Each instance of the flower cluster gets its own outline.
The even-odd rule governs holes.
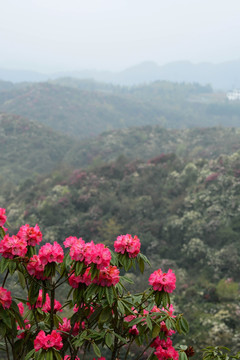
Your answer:
[[[44,269],[45,267],[40,260],[40,259],[38,255],[33,255],[33,257],[31,257],[27,265],[27,269],[29,274],[34,277],[35,277],[40,280],[44,280],[47,278],[45,277],[44,276]]]
[[[98,279],[94,279],[94,283],[95,282],[100,286],[105,286],[109,287],[113,285],[116,285],[119,281],[119,269],[115,266],[111,266],[111,265],[102,270],[100,270],[99,277]]]
[[[139,330],[137,329],[137,325],[133,325],[129,330],[129,334],[133,335],[134,336],[138,336],[139,334]]]
[[[69,284],[74,288],[78,288],[79,284],[82,283],[86,284],[88,286],[92,283],[91,278],[90,267],[88,267],[83,275],[75,276],[75,273],[72,274],[69,278]]]
[[[174,309],[172,304],[171,303],[168,309],[164,308],[160,309],[156,306],[153,307],[151,311],[152,312],[160,312],[164,311],[166,313],[170,316],[174,318],[175,316],[173,315]],[[165,322],[163,321],[161,321],[160,326],[161,324],[161,328],[160,331],[165,334],[164,335],[165,337],[169,337],[176,333],[175,332],[175,331],[171,329],[168,329]],[[155,343],[154,341],[153,346]]]
[[[51,334],[46,335],[44,331],[42,329],[38,334],[34,341],[34,348],[37,352],[38,351],[41,349],[47,350],[50,348],[55,348],[56,350],[60,350],[63,346],[62,339],[61,335],[55,330],[52,331]]]
[[[11,293],[12,292],[8,291],[2,287],[0,287],[0,303],[4,309],[9,309],[11,305],[12,302]]]
[[[18,330],[21,332],[17,335],[18,340],[19,339],[24,339],[26,335],[26,330],[29,330],[31,327],[31,325],[27,319],[25,319],[24,322],[24,327],[19,326],[18,324],[17,329]],[[22,302],[20,302],[16,305],[18,305],[20,315],[23,316],[24,312],[24,306]]]
[[[160,332],[164,334],[164,340],[161,336],[156,337],[151,345],[152,348],[155,348],[156,351],[154,353],[157,357],[160,360],[166,360],[170,358],[174,360],[178,360],[179,355],[177,351],[173,348],[172,344],[172,340],[170,338],[175,332],[174,330],[170,329],[168,329],[164,321],[163,321],[159,324],[161,325]],[[155,306],[152,308],[151,312],[159,312],[163,311],[165,312],[172,317],[176,317],[173,315],[174,309],[172,304],[171,304],[168,309],[163,308],[161,309]]]
[[[176,277],[174,273],[173,273],[171,269],[169,269],[167,273],[164,273],[160,268],[150,275],[149,280],[150,285],[152,285],[154,291],[161,291],[163,290],[168,293],[172,293],[172,292],[176,287]]]
[[[84,262],[87,266],[91,264],[96,264],[97,269],[101,270],[110,265],[111,255],[110,250],[104,246],[106,245],[100,243],[95,245],[93,241],[86,243],[82,238],[70,237],[64,241],[65,247],[70,247],[70,256],[73,260],[77,261]]]
[[[155,339],[155,345],[156,351],[153,353],[157,356],[158,360],[165,360],[169,359],[178,360],[179,356],[179,354],[174,348],[172,345],[172,341],[169,337],[165,340],[166,339],[161,339],[159,338],[161,337],[157,338],[157,343]]]
[[[12,259],[15,257],[23,257],[26,255],[27,251],[27,244],[26,240],[22,239],[15,235],[14,234],[11,238],[8,234],[4,236],[4,237],[0,242],[0,253],[3,257],[7,258]]]
[[[42,240],[42,234],[38,225],[37,223],[35,226],[36,227],[31,227],[27,224],[23,226],[22,226],[19,231],[17,235],[20,238],[24,239],[27,243],[27,245],[34,246],[35,246],[41,242]]]
[[[44,312],[50,312],[51,310],[51,302],[50,298],[48,294],[46,294],[46,300],[44,304],[43,303],[43,294],[41,289],[39,292],[39,294],[37,300],[34,306],[27,302],[29,309],[35,308],[39,308]],[[60,302],[55,299],[54,300],[54,313],[58,312],[56,311],[62,312],[62,306]]]
[[[71,325],[70,320],[66,318],[63,318],[63,324],[59,323],[59,325],[58,329],[60,332],[69,333],[71,332],[72,336],[77,336],[81,328],[81,330],[84,330],[85,328],[85,323],[83,320],[80,326],[80,322],[76,322],[73,327],[72,329]],[[64,337],[64,334],[63,335]]]
[[[54,244],[47,243],[40,248],[39,253],[39,258],[41,262],[44,266],[49,263],[55,262],[56,263],[61,263],[63,262],[64,254],[63,250],[60,245],[56,242],[54,242]]]
[[[3,226],[7,220],[7,216],[5,214],[6,210],[4,208],[0,208],[0,226],[3,227]]]
[[[90,267],[88,267],[83,275],[76,276],[74,273],[69,277],[69,284],[74,288],[78,288],[79,284],[83,283],[88,286],[92,283],[105,287],[105,286],[109,287],[113,285],[116,285],[119,281],[119,269],[115,266],[113,266],[109,265],[109,266],[99,271],[99,276],[95,278],[92,281],[91,278]]]
[[[122,254],[127,253],[130,258],[135,258],[138,254],[140,251],[140,246],[141,246],[139,238],[136,236],[133,237],[129,234],[125,234],[127,235],[122,235],[118,236],[116,241],[114,243],[114,247],[116,252]]]

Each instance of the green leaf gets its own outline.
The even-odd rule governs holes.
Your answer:
[[[149,316],[147,316],[146,319],[147,325],[150,330],[152,330],[152,324],[151,320]]]
[[[108,347],[111,348],[111,347],[113,343],[113,339],[111,333],[108,332],[105,337],[105,342]]]
[[[128,327],[132,327],[132,326],[137,324],[143,321],[143,318],[141,317],[139,317],[134,319],[128,323]]]
[[[1,307],[0,308],[0,317],[2,320],[8,327],[9,328],[11,329],[11,317],[8,311],[9,310],[6,310]]]
[[[46,354],[46,360],[53,360],[53,353],[51,349],[49,349]]]
[[[20,285],[21,285],[22,289],[25,289],[26,283],[25,278],[23,274],[23,272],[22,274],[19,270],[18,272],[18,277]]]
[[[68,266],[69,268],[72,261],[71,256],[70,258],[69,250],[66,255],[64,257],[64,261],[65,267],[67,270],[68,272]]]
[[[97,357],[101,357],[101,353],[99,348],[94,342],[93,345],[93,349],[95,353],[97,356]]]
[[[155,338],[159,335],[160,331],[160,326],[156,325],[153,327],[152,334],[152,338]]]
[[[84,264],[83,262],[78,262],[80,261],[76,262],[75,273],[76,276],[79,276],[80,275],[83,268]]]
[[[110,264],[118,267],[119,266],[117,257],[115,253],[114,251],[113,253],[113,251],[109,249],[111,253],[111,260]]]
[[[36,303],[39,293],[40,285],[34,281],[32,281],[32,282],[29,289],[28,298],[31,305],[34,305]]]
[[[54,325],[57,329],[59,325],[59,320],[57,315],[55,314],[53,315]]]
[[[91,281],[95,279],[94,278],[98,276],[99,272],[99,270],[98,270],[96,265],[94,263],[93,265],[92,263],[90,272],[91,274]]]
[[[20,327],[24,328],[25,326],[22,316],[21,316],[17,305],[15,301],[12,301],[12,303],[10,309],[12,309],[14,313],[14,316]]]
[[[125,310],[123,305],[119,299],[117,302],[118,308],[123,316],[125,315]]]
[[[9,259],[7,259],[3,257],[2,256],[0,263],[0,272],[3,273],[6,269],[8,267]]]
[[[147,257],[141,253],[139,254],[140,258],[142,258],[144,262],[151,266],[151,264]]]
[[[179,360],[188,360],[188,358],[185,352],[184,351],[180,351],[179,354]]]
[[[184,317],[181,317],[180,322],[181,329],[182,329],[185,334],[188,333],[189,329],[188,323]]]
[[[100,315],[99,320],[100,323],[104,323],[107,322],[107,321],[111,315],[111,310],[108,306],[104,308],[103,309]]]
[[[88,286],[86,293],[86,297],[88,298],[92,296],[94,293],[94,295],[98,293],[98,285],[94,284],[90,284],[92,285]]]
[[[60,353],[56,350],[54,350],[54,356],[56,360],[62,360],[62,357]]]
[[[98,299],[101,300],[103,296],[104,294],[105,296],[105,288],[101,286],[99,286],[98,289]]]
[[[1,239],[3,239],[5,235],[5,233],[4,229],[0,226],[0,235]]]
[[[165,321],[166,326],[168,330],[170,330],[172,326],[171,322],[169,318],[168,317]]]
[[[29,360],[35,352],[35,349],[33,349],[29,352],[28,353],[25,357],[24,360]]]
[[[125,275],[123,276],[121,276],[121,280],[123,280],[131,284],[134,284],[134,281],[129,278]]]
[[[144,273],[144,268],[145,266],[144,261],[140,256],[138,262],[141,273]]]
[[[106,287],[105,290],[106,297],[108,302],[110,306],[112,306],[114,299],[113,289],[111,285],[110,287]]]
[[[178,333],[181,334],[182,332],[180,325],[180,318],[177,318],[175,326]]]
[[[124,343],[126,344],[128,341],[118,334],[114,332],[113,332],[116,337]]]
[[[11,275],[13,275],[16,269],[16,262],[12,260],[10,260],[8,264],[8,268]]]
[[[167,309],[168,305],[170,305],[170,299],[168,293],[164,292],[162,292],[161,297],[162,304],[165,309],[166,307]]]
[[[6,332],[7,328],[6,330],[6,326],[1,320],[0,323],[0,334],[3,338],[5,336]]]

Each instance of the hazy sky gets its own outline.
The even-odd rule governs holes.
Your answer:
[[[20,69],[28,69],[48,72],[63,70],[100,69],[120,70],[144,61],[154,61],[160,65],[169,62],[181,60],[188,60],[194,62],[212,62],[217,63],[231,60],[240,59],[240,0],[69,0],[0,0],[0,67]]]

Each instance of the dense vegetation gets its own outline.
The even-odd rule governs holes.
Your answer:
[[[158,82],[151,84],[132,88],[108,86],[86,81],[78,82],[65,79],[61,84],[53,83],[21,84],[7,90],[0,91],[0,111],[20,115],[46,124],[54,129],[82,139],[97,135],[104,131],[135,126],[152,125],[159,125],[169,128],[179,128],[213,126],[238,126],[240,105],[228,104],[223,94],[215,94],[209,86],[201,86],[197,84],[172,84],[168,82]]]
[[[177,130],[165,129],[158,125],[124,129],[106,132],[96,137],[80,142],[74,138],[61,134],[38,122],[10,114],[2,113],[0,117],[0,134],[1,138],[0,147],[0,164],[1,170],[0,177],[2,185],[0,189],[0,195],[3,191],[3,184],[7,182],[8,189],[11,183],[20,183],[37,175],[47,173],[62,166],[67,166],[73,168],[95,166],[116,160],[119,156],[123,156],[130,160],[139,159],[147,160],[157,156],[162,153],[176,153],[178,156],[191,159],[200,157],[209,159],[217,157],[221,154],[230,154],[240,149],[240,130],[233,128],[209,128]]]
[[[190,341],[200,347],[210,343],[215,344],[223,343],[237,348],[237,338],[240,330],[238,322],[239,306],[237,301],[239,294],[237,282],[240,274],[240,250],[238,242],[240,223],[239,211],[240,207],[239,194],[240,152],[229,156],[222,156],[215,160],[197,160],[189,162],[179,158],[175,154],[162,155],[148,162],[138,161],[128,163],[121,157],[117,162],[90,170],[58,171],[33,184],[28,181],[5,199],[11,222],[38,224],[44,232],[47,242],[57,240],[61,242],[70,234],[89,240],[93,239],[110,244],[119,233],[127,233],[138,234],[142,241],[143,250],[152,258],[153,263],[160,263],[162,267],[172,265],[177,269],[179,292],[175,299],[180,308],[184,306],[184,312],[194,324],[190,334]],[[206,323],[209,330],[208,336],[200,332],[202,322]],[[183,305],[187,297],[188,305]]]
[[[238,340],[240,333],[239,319],[240,315],[239,298],[240,252],[239,242],[240,222],[240,130],[236,128],[215,127],[211,128],[203,127],[210,124],[239,125],[239,104],[229,104],[212,92],[210,88],[197,85],[174,85],[163,82],[131,88],[123,88],[65,79],[58,82],[5,88],[0,94],[1,111],[9,111],[0,115],[0,162],[1,174],[0,202],[8,211],[10,223],[15,224],[14,233],[22,223],[39,224],[45,236],[44,241],[64,241],[66,236],[81,236],[87,241],[93,239],[111,245],[119,233],[131,233],[140,237],[143,251],[150,257],[153,263],[163,268],[174,267],[177,273],[178,289],[174,298],[175,306],[186,315],[192,324],[187,343],[199,348],[212,344],[230,345],[235,351],[239,349]],[[135,290],[143,288],[144,284],[135,272],[131,275],[134,280]],[[104,130],[102,134],[89,140],[79,141],[80,138],[96,134]],[[159,123],[168,127],[184,128],[191,124],[191,129],[165,129]],[[202,333],[202,324],[208,330]],[[115,129],[106,131],[108,126]],[[24,118],[14,113],[29,117]]]

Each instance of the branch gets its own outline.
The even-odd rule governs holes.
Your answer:
[[[6,336],[3,338],[5,339],[5,343],[7,355],[7,359],[10,360],[9,351],[7,343]]]
[[[6,282],[7,278],[9,274],[9,269],[8,269],[5,276],[3,281],[2,285],[3,289]]]
[[[54,326],[54,316],[53,318],[54,313],[54,309],[55,293],[55,285],[53,282],[51,292],[51,303],[50,318],[50,331],[52,331]]]
[[[139,356],[134,360],[137,360],[141,358],[141,357],[145,352],[151,345],[154,341],[154,339],[152,339],[150,343],[146,346]]]

